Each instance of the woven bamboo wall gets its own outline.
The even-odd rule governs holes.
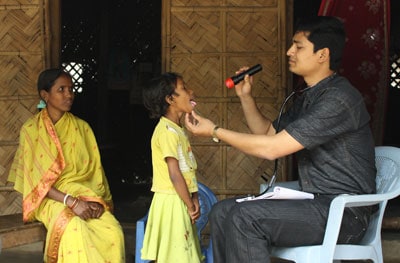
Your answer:
[[[44,24],[45,0],[0,0],[0,21],[2,21],[0,28],[0,66],[1,70],[0,81],[0,190],[5,190],[4,187],[7,183],[8,172],[12,162],[18,143],[19,132],[21,126],[36,110],[36,106],[38,102],[38,98],[36,86],[36,80],[39,73],[45,67],[45,56],[44,52],[45,40],[45,26]],[[21,211],[21,198],[18,193],[10,191],[0,191],[0,215],[17,213]]]
[[[285,27],[293,24],[287,11],[290,1],[266,0],[169,0],[163,2],[163,25],[162,32],[163,70],[181,73],[188,87],[194,90],[197,102],[197,112],[208,117],[221,126],[241,132],[248,132],[240,104],[233,90],[226,89],[223,81],[243,65],[251,66],[260,63],[263,67],[263,71],[255,75],[253,92],[264,114],[272,118],[276,118],[278,109],[286,94],[288,85],[285,57],[287,37],[289,30]],[[216,144],[209,138],[190,137],[199,166],[198,179],[213,189],[218,196],[223,197],[239,194],[257,193],[261,182],[260,174],[264,170],[271,174],[274,163],[246,155],[223,143]],[[286,180],[287,170],[286,160],[280,161],[279,180]]]

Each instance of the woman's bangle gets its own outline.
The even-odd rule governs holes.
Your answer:
[[[71,195],[67,193],[64,197],[63,202],[64,206],[67,206],[67,200],[70,195],[71,197]]]
[[[71,206],[71,210],[72,210],[78,206],[80,200],[77,198],[77,200],[76,198],[77,202]]]
[[[72,204],[69,208],[72,210],[77,207],[78,203],[79,203],[79,199],[77,198],[75,198]]]

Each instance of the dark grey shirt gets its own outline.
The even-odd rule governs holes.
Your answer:
[[[284,129],[305,148],[296,154],[298,164],[300,185],[303,191],[322,194],[340,194],[345,193],[352,194],[375,193],[376,189],[375,179],[376,173],[375,162],[374,143],[369,124],[370,117],[368,113],[362,96],[344,77],[334,76],[324,80],[295,97],[292,107],[282,115],[279,131]],[[276,130],[277,119],[273,124]]]

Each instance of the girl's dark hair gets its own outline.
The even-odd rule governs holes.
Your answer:
[[[330,52],[330,69],[335,71],[339,69],[342,57],[343,50],[345,45],[345,40],[346,36],[344,26],[342,22],[338,18],[334,17],[326,16],[316,16],[300,21],[297,27],[296,32],[304,32],[309,41],[314,44],[314,52],[315,52],[323,48],[328,48]]]
[[[72,78],[69,73],[65,72],[63,69],[57,68],[51,68],[53,69],[48,69],[41,72],[38,78],[37,84],[37,88],[40,96],[40,91],[43,90],[49,92],[51,88],[59,77],[63,75],[71,79],[72,81]]]
[[[173,95],[175,91],[178,79],[183,79],[179,74],[171,72],[167,72],[158,77],[151,79],[148,84],[143,90],[143,102],[145,107],[149,110],[149,114],[150,118],[159,118],[165,115],[169,106],[171,106],[167,103],[166,98]]]

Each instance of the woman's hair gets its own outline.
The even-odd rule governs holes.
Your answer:
[[[143,101],[144,105],[149,111],[150,118],[159,118],[165,115],[169,106],[170,106],[166,100],[167,97],[173,95],[175,91],[177,84],[177,80],[182,78],[178,73],[167,72],[158,77],[151,79],[148,84],[143,90]]]
[[[343,50],[345,45],[345,40],[346,36],[344,26],[342,22],[338,18],[334,17],[326,16],[317,16],[307,19],[303,20],[299,23],[297,27],[296,32],[304,32],[307,38],[310,42],[314,44],[314,52],[315,52],[323,48],[328,48],[330,52],[330,69],[335,71],[338,70],[341,62]]]
[[[37,88],[40,96],[40,91],[43,90],[49,92],[51,88],[54,84],[57,79],[61,76],[65,76],[71,79],[72,82],[72,78],[69,73],[65,72],[63,69],[57,68],[51,68],[53,69],[48,69],[41,72],[38,78],[37,84]]]

